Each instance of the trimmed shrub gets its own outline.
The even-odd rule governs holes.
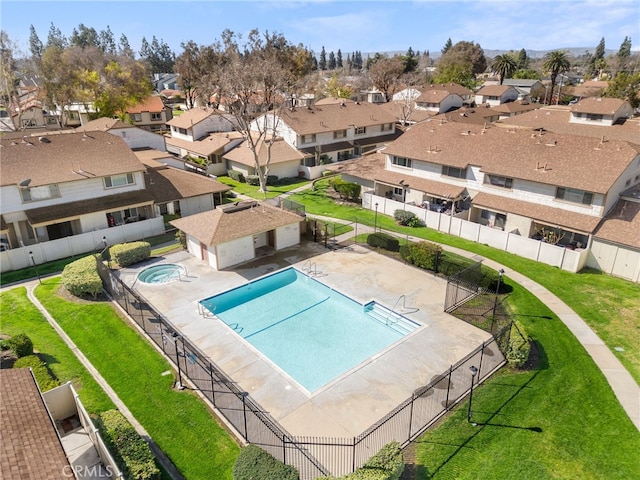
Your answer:
[[[13,336],[6,340],[6,344],[13,353],[19,358],[31,355],[33,354],[33,344],[31,340],[25,333],[20,333]]]
[[[416,216],[413,212],[405,210],[398,209],[394,211],[394,218],[398,224],[403,226],[407,226],[412,219],[416,218]]]
[[[124,476],[128,480],[157,480],[161,478],[160,471],[156,465],[154,456],[148,445],[139,435],[134,428],[118,410],[110,410],[99,414],[96,423],[103,438]]]
[[[36,355],[28,355],[17,359],[12,368],[31,368],[32,370],[40,391],[44,392],[56,387],[59,386],[59,381],[55,378],[54,378],[44,362]]]
[[[78,297],[82,297],[90,295],[95,298],[103,292],[102,282],[97,270],[96,257],[91,255],[66,265],[63,270],[61,277],[61,283],[67,290],[71,294]]]
[[[409,247],[409,256],[410,262],[420,268],[427,270],[435,270],[435,264],[439,255],[440,255],[443,249],[439,245],[423,241],[411,244]]]
[[[354,202],[358,201],[361,191],[361,185],[355,183],[347,182],[341,182],[336,185],[335,189],[341,198],[349,200]]]
[[[279,183],[279,179],[278,176],[274,175],[268,175],[266,180],[266,184],[271,186],[272,185],[276,185]]]
[[[241,172],[233,170],[228,170],[228,176],[234,180],[239,182],[244,183],[245,181],[244,175]]]
[[[381,232],[377,232],[368,235],[367,240],[368,245],[372,247],[379,247],[391,251],[395,252],[399,251],[399,240],[391,235]]]
[[[260,185],[259,176],[257,175],[248,175],[244,178],[246,179],[246,183],[253,186],[258,186]]]
[[[522,325],[515,321],[511,330],[506,358],[510,365],[516,368],[522,368],[526,363],[529,357],[531,346],[528,336]]]
[[[402,474],[405,466],[399,442],[393,441],[383,447],[360,468],[355,471],[354,473],[339,477],[321,477],[316,480],[398,480]]]
[[[233,466],[233,480],[299,480],[299,475],[297,471],[294,467],[284,464],[260,448],[254,445],[249,445],[241,450]]]
[[[119,244],[112,246],[109,251],[112,259],[119,265],[122,267],[126,267],[145,260],[149,258],[151,254],[151,245],[147,242],[139,241],[129,243]]]

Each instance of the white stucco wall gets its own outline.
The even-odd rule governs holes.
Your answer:
[[[180,207],[182,217],[214,209],[214,205],[213,194],[206,194],[198,196],[180,200]]]
[[[288,225],[278,228],[275,233],[276,243],[275,247],[277,251],[300,243],[300,226],[299,222],[294,224]]]
[[[121,129],[112,129],[108,132],[114,135],[123,138],[130,148],[142,148],[146,147],[162,151],[166,151],[166,145],[164,136],[139,128],[123,128]]]
[[[248,261],[254,258],[255,254],[253,236],[248,236],[216,246],[217,262],[217,269],[219,270]]]

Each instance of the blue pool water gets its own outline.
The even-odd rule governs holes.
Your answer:
[[[279,272],[213,297],[203,300],[201,304],[267,357],[309,392],[314,391],[371,357],[418,327],[416,323],[393,314],[394,321],[389,322],[389,312],[374,302],[362,305],[293,268],[289,268]]]
[[[175,264],[163,264],[146,268],[138,274],[138,280],[144,283],[153,284],[159,284],[171,282],[179,279],[186,274],[186,269],[182,266]]]

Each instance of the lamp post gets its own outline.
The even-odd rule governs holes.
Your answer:
[[[33,253],[34,252],[30,251],[28,253],[30,257],[31,261],[33,265],[34,270],[38,279],[39,283],[42,284],[40,275],[39,274],[34,257]]]
[[[377,230],[377,216],[378,208],[378,204],[376,201],[375,205],[375,209],[374,224],[374,234]]]
[[[478,372],[478,368],[473,365],[469,368],[471,375],[471,382],[469,402],[467,416],[467,422],[473,424],[471,425],[476,427],[477,423],[471,421],[472,396],[473,394],[474,381],[475,377]]]

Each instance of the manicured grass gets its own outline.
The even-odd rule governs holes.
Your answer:
[[[357,206],[348,206],[338,205],[325,195],[328,181],[323,180],[315,183],[315,190],[309,189],[290,196],[291,200],[304,204],[308,214],[322,215],[358,222],[372,226],[376,223],[381,229],[388,230],[463,249],[496,261],[514,270],[522,273],[547,288],[579,314],[600,337],[627,369],[638,383],[640,383],[640,285],[591,270],[587,269],[577,274],[568,272],[484,245],[423,227],[419,228],[402,227],[396,224],[393,218],[379,213],[376,218],[375,211],[365,210]],[[622,347],[621,351],[614,347]]]
[[[35,349],[61,383],[71,381],[87,411],[91,414],[95,414],[114,408],[114,404],[57,333],[40,312],[28,299],[25,287],[17,287],[0,294],[0,307],[2,314],[1,332],[10,335],[25,333],[32,341]]]
[[[218,181],[232,187],[234,192],[241,195],[245,195],[256,199],[261,200],[273,198],[305,185],[309,183],[309,180],[303,179],[287,179],[292,182],[280,185],[273,185],[267,186],[267,190],[266,194],[258,191],[259,187],[236,181],[227,176],[221,176],[216,179]]]
[[[508,301],[518,319],[527,330],[539,349],[539,363],[537,369],[529,371],[502,370],[473,392],[472,420],[479,424],[475,428],[467,422],[467,401],[436,428],[425,433],[415,442],[419,479],[591,479],[634,479],[640,471],[640,434],[630,421],[613,395],[605,378],[582,347],[557,317],[535,297],[518,285],[514,285]]]
[[[239,452],[239,447],[218,423],[201,400],[190,391],[173,391],[174,376],[161,374],[171,368],[167,361],[144,339],[118,315],[110,303],[77,303],[66,301],[56,295],[59,285],[59,278],[53,278],[37,288],[36,295],[65,331],[103,376],[158,445],[173,462],[183,475],[190,480],[203,479],[232,479],[232,465]]]

